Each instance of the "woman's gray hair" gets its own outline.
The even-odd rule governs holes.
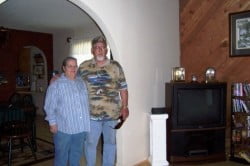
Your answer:
[[[63,60],[61,70],[64,71],[63,68],[64,67],[67,65],[68,61],[73,60],[77,62],[77,59],[73,57],[67,57]]]
[[[66,57],[63,61],[62,66],[66,66],[68,61],[71,60],[73,60],[77,62],[77,59],[73,57]]]
[[[103,36],[98,36],[94,38],[91,43],[92,44],[92,48],[96,43],[100,42],[104,44],[105,46],[106,47],[107,47],[107,43],[105,37]]]

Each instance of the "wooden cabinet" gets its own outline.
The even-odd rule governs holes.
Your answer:
[[[6,78],[8,82],[7,84],[2,84],[0,87],[0,102],[7,102],[11,95],[16,91],[17,87],[16,79],[19,72],[22,73],[22,72],[26,73],[32,70],[31,66],[33,67],[31,60],[26,56],[26,52],[29,48],[34,46],[40,49],[45,57],[46,58],[47,66],[44,66],[49,73],[51,73],[53,69],[53,38],[52,34],[43,33],[9,29],[9,38],[7,42],[0,49],[0,53],[1,57],[0,66],[1,70],[0,71]],[[43,81],[39,80],[38,84],[37,84],[40,90],[45,90],[45,88],[41,88],[40,84],[44,85]],[[23,50],[24,52],[21,50],[27,48],[27,50]],[[20,56],[25,56],[22,58],[18,57]],[[30,76],[30,84],[32,80]],[[29,89],[29,87],[25,88],[22,89]],[[38,67],[38,70],[42,68]]]
[[[43,52],[38,48],[33,46],[31,47],[27,47],[22,49],[21,59],[19,61],[19,72],[17,76],[17,81],[16,90],[18,93],[25,94],[30,94],[33,96],[34,102],[37,108],[37,113],[41,115],[44,115],[43,106],[45,94],[48,84],[48,83],[47,60]],[[28,61],[26,65],[22,65],[26,62],[24,61]]]
[[[19,58],[18,68],[18,72],[16,78],[16,90],[20,90],[25,91],[23,90],[37,92],[42,92],[47,89],[48,82],[47,61],[45,56],[42,50],[38,49],[40,48],[33,46],[29,46],[31,47],[26,47],[22,48]]]
[[[18,58],[18,71],[24,73],[30,73],[31,71],[30,72],[31,61],[30,52],[30,48],[22,48],[20,52],[20,54]]]
[[[233,83],[232,86],[232,102],[231,100],[232,105],[231,110],[232,108],[232,115],[231,113],[232,118],[231,129],[231,160],[242,162],[250,163],[250,84],[248,83]]]

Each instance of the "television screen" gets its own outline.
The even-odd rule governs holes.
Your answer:
[[[217,89],[216,87],[189,88],[177,88],[175,94],[176,96],[174,114],[173,114],[175,121],[173,121],[173,127],[176,128],[188,129],[191,128],[200,128],[219,127],[224,125],[225,119],[224,121],[225,102],[225,98],[224,89],[218,85]]]

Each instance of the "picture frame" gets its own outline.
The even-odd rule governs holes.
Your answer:
[[[237,57],[246,56],[250,56],[250,11],[241,11],[243,12],[230,13],[229,16],[229,38],[230,45],[229,47],[230,57]]]

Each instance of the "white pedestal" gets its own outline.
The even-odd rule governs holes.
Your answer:
[[[167,156],[166,145],[167,141],[166,134],[166,120],[168,117],[168,115],[166,114],[152,114],[154,115],[150,115],[150,156],[149,160],[150,160],[152,166],[165,166],[169,165],[169,164],[166,157]]]

